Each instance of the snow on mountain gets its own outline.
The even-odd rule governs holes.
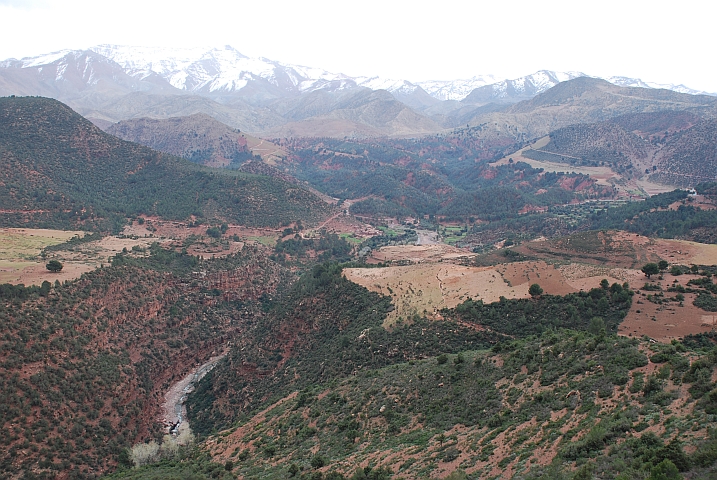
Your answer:
[[[469,79],[445,81],[429,81],[417,82],[416,84],[423,88],[428,94],[440,100],[462,100],[475,89],[484,86],[497,83],[505,79],[491,75],[481,75],[475,76]]]
[[[173,73],[184,69],[192,63],[200,59],[208,49],[200,47],[194,48],[174,48],[109,45],[104,44],[88,48],[92,51],[111,59],[120,65],[131,75],[148,71],[152,71],[164,77],[169,76]]]
[[[61,59],[73,51],[70,50],[63,50],[31,58],[26,58],[22,59],[22,68],[29,68],[47,65],[55,62]]]
[[[513,102],[532,97],[549,89],[561,82],[584,76],[582,72],[559,72],[542,70],[533,74],[515,79],[501,81],[475,89],[470,94],[461,100],[468,103],[479,103],[483,104],[496,101],[501,102]]]
[[[174,87],[185,91],[203,94],[229,94],[240,91],[251,84],[260,84],[274,92],[274,96],[293,95],[320,90],[335,91],[361,87],[377,90],[381,89],[407,97],[421,88],[434,99],[461,101],[472,95],[474,100],[485,102],[495,100],[511,101],[536,95],[563,81],[586,75],[580,72],[541,71],[515,79],[507,79],[491,75],[482,75],[462,80],[414,82],[376,77],[351,77],[317,68],[282,63],[264,58],[249,58],[230,46],[218,48],[205,47],[187,48],[146,47],[110,45],[99,45],[88,49],[120,66],[126,75],[142,81],[150,77],[163,79]],[[52,65],[56,70],[57,80],[61,79],[64,73],[62,64],[72,57],[78,58],[87,51],[64,50],[21,60],[10,59],[0,63],[0,68],[41,68]],[[705,93],[680,85],[664,85],[626,77],[607,77],[608,81],[617,85],[650,88],[664,88],[690,94]]]
[[[640,79],[618,76],[616,76],[603,78],[613,84],[625,87],[639,87],[644,88],[665,89],[674,91],[679,93],[683,93],[695,95],[699,94],[710,95],[715,95],[715,93],[711,93],[690,88],[682,84],[678,85],[672,84],[664,84],[653,82],[647,82]]]
[[[284,64],[263,58],[249,58],[228,45],[222,48],[181,48],[175,49],[165,48],[133,47],[110,45],[101,45],[90,49],[113,60],[124,67],[130,75],[143,75],[150,70],[156,72],[176,88],[189,91],[228,92],[239,90],[252,80],[262,79],[277,87],[291,90],[310,91],[315,87],[315,83],[324,81],[347,80],[345,76],[328,72],[318,68]]]
[[[380,89],[395,93],[405,94],[406,95],[414,92],[419,87],[415,84],[404,80],[398,80],[386,79],[378,77],[357,77],[355,80],[359,86],[365,87],[374,90],[378,90]]]

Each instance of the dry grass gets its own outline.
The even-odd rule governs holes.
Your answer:
[[[49,254],[45,260],[40,257],[41,250],[48,246],[60,244],[77,235],[83,235],[87,232],[38,229],[1,229],[0,235],[0,283],[6,283],[30,285],[39,285],[46,281],[50,282],[72,280],[109,262],[108,258],[125,249],[131,250],[135,246],[145,248],[158,238],[143,238],[137,239],[110,237],[76,246],[71,250],[65,250]],[[63,263],[63,271],[56,273],[48,272],[44,265],[51,259],[56,259]]]
[[[38,256],[45,247],[62,243],[77,235],[84,235],[86,232],[43,229],[3,228],[0,232],[0,283],[27,284],[40,284],[45,280],[58,280],[63,281],[69,278],[74,278],[73,267],[58,274],[52,274],[45,269],[45,262]]]
[[[440,309],[454,307],[468,298],[480,299],[487,303],[497,301],[501,295],[510,298],[523,298],[528,296],[527,289],[519,289],[509,286],[495,269],[487,267],[471,267],[449,264],[432,263],[405,266],[364,269],[345,269],[344,273],[348,279],[373,291],[392,297],[395,310],[390,313],[385,322],[386,327],[400,318],[408,318],[415,314],[436,317]]]
[[[64,242],[77,235],[82,236],[87,232],[40,229],[10,228],[4,228],[0,230],[0,260],[12,261],[23,260],[35,260],[44,247],[58,244]]]
[[[584,174],[596,179],[598,184],[605,185],[611,185],[622,177],[609,167],[605,166],[599,167],[592,167],[572,165],[558,162],[540,161],[525,157],[521,154],[526,150],[535,149],[540,149],[544,147],[549,143],[550,137],[547,136],[540,139],[531,145],[520,150],[491,164],[492,165],[500,165],[508,163],[510,158],[515,162],[523,162],[528,164],[534,168],[541,168],[548,172],[559,172]]]
[[[384,247],[373,255],[372,261],[412,261],[413,265],[368,269],[346,269],[345,274],[348,279],[371,290],[392,297],[394,308],[383,325],[390,326],[400,318],[406,319],[416,314],[440,320],[439,309],[454,307],[468,298],[480,299],[487,303],[498,301],[501,296],[508,298],[527,298],[530,283],[538,283],[547,294],[560,295],[596,288],[604,278],[610,283],[629,283],[633,289],[639,289],[648,280],[639,269],[644,263],[661,258],[673,264],[717,264],[717,245],[708,245],[685,241],[654,239],[621,232],[610,232],[608,248],[599,254],[608,260],[592,263],[569,263],[558,266],[541,261],[529,261],[482,267],[456,265],[448,262],[453,256],[470,255],[463,251],[443,245]],[[666,341],[686,335],[709,331],[714,328],[717,318],[693,306],[694,294],[686,294],[682,308],[675,301],[668,305],[659,305],[646,301],[642,295],[636,296],[631,309],[619,329],[620,334],[628,336],[647,335],[659,341]],[[667,273],[663,282],[665,291],[674,278]],[[676,278],[684,285],[692,276],[684,275]],[[558,249],[567,253],[572,246],[566,245]],[[544,246],[549,242],[539,242]]]
[[[527,298],[529,285],[538,282],[547,294],[561,295],[598,286],[604,275],[580,275],[581,286],[576,287],[563,275],[562,270],[544,262],[523,262],[487,267],[475,267],[428,261],[432,256],[428,254],[418,255],[415,246],[387,247],[392,256],[399,256],[404,259],[419,256],[419,263],[412,265],[366,269],[356,268],[343,270],[346,278],[372,291],[392,297],[394,308],[383,325],[390,326],[400,318],[406,319],[416,314],[440,319],[439,310],[443,308],[452,308],[469,298],[490,303],[498,301],[501,296],[508,298]],[[418,253],[427,253],[422,248]],[[436,249],[426,250],[435,253]]]

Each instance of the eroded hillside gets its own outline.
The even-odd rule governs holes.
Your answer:
[[[286,270],[270,261],[255,247],[247,247],[241,254],[214,261],[203,261],[191,256],[166,251],[155,245],[149,257],[144,258],[121,253],[113,258],[113,266],[86,274],[76,282],[29,288],[4,285],[1,292],[0,317],[3,335],[0,345],[1,418],[3,452],[0,467],[6,478],[23,478],[33,474],[46,478],[94,478],[128,462],[127,448],[163,431],[163,426],[157,422],[161,400],[169,383],[185,375],[196,363],[225,348],[226,343],[262,315],[261,302],[285,288],[292,278]]]

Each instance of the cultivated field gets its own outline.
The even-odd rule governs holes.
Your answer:
[[[588,175],[596,179],[598,184],[607,185],[612,185],[622,177],[607,166],[594,167],[573,165],[558,162],[542,161],[531,159],[522,155],[524,151],[532,149],[540,149],[546,146],[549,141],[550,137],[544,137],[533,144],[495,162],[491,165],[499,165],[508,163],[511,158],[515,162],[523,162],[528,164],[534,168],[541,168],[547,172],[555,172],[574,173]]]
[[[373,252],[368,260],[368,263],[375,263],[403,261],[409,261],[414,263],[433,262],[448,260],[455,260],[461,258],[469,258],[476,255],[462,249],[443,244],[429,244],[425,245],[409,245],[389,246],[383,247]]]
[[[641,336],[646,335],[660,342],[668,342],[686,335],[713,331],[717,322],[717,314],[705,311],[694,306],[693,301],[697,295],[692,293],[684,293],[684,301],[680,302],[675,300],[659,303],[649,299],[657,292],[651,291],[639,290],[634,299],[629,313],[619,328],[619,333],[628,336]],[[698,277],[694,275],[682,275],[675,277],[669,274],[665,274],[662,281],[653,278],[656,284],[660,285],[665,289],[662,293],[665,297],[674,299],[676,293],[670,293],[666,291],[669,286],[677,284],[687,287],[687,281]],[[635,283],[634,287],[642,287],[646,281],[643,275],[641,283]]]
[[[548,260],[534,260],[479,267],[450,263],[459,258],[464,262],[473,254],[446,245],[406,246],[383,247],[372,255],[371,261],[412,262],[408,265],[366,269],[358,268],[344,270],[346,278],[371,290],[391,297],[395,308],[386,320],[386,326],[417,314],[440,320],[440,309],[454,307],[468,298],[479,299],[487,303],[498,301],[501,296],[508,298],[527,298],[529,285],[537,282],[547,294],[560,295],[596,288],[604,278],[610,283],[627,283],[637,292],[631,309],[618,330],[624,336],[648,336],[659,341],[669,341],[683,336],[712,330],[717,322],[717,315],[699,309],[692,304],[696,294],[685,293],[683,302],[673,301],[658,303],[647,300],[650,293],[640,290],[648,279],[639,269],[645,263],[665,258],[670,264],[691,265],[717,265],[717,246],[676,240],[653,239],[623,232],[589,232],[557,241],[531,242],[532,248],[521,250],[534,256],[542,254]],[[664,285],[665,297],[675,297],[665,290],[675,281],[686,287],[692,275],[673,276],[665,273],[662,280],[651,279]]]
[[[39,256],[43,248],[64,242],[77,235],[82,235],[86,232],[42,229],[2,228],[0,232],[0,283],[12,283],[41,284],[43,280],[35,281],[28,281],[28,277],[35,277],[38,273],[31,273],[39,269],[50,275],[45,268],[45,264]],[[52,274],[53,279],[64,280],[67,273],[63,271],[59,274]]]
[[[86,273],[109,263],[111,257],[125,249],[131,251],[133,247],[144,249],[159,238],[132,238],[106,237],[100,240],[69,246],[61,250],[48,252],[45,258],[40,257],[44,248],[63,243],[76,236],[84,236],[87,232],[40,229],[7,228],[0,230],[0,283],[6,283],[30,285],[40,285],[44,280],[53,283],[57,280],[61,282],[74,279]],[[49,272],[45,266],[48,261],[54,259],[60,261],[63,265],[62,271],[57,273]]]

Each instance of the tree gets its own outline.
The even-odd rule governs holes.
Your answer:
[[[667,261],[663,260],[660,260],[658,263],[658,267],[660,271],[663,271],[667,269],[668,265],[669,265]]]
[[[607,290],[609,287],[609,283],[607,279],[603,279],[600,283],[601,288],[605,290]]]
[[[543,294],[543,290],[540,286],[539,284],[535,283],[529,287],[529,291],[528,292],[533,298],[538,297]]]
[[[56,273],[61,271],[64,265],[57,260],[52,260],[46,264],[46,269],[51,272]]]
[[[606,335],[606,328],[604,320],[600,317],[593,317],[590,322],[588,329],[592,334],[597,335],[603,337]]]
[[[659,274],[660,270],[658,264],[654,263],[647,263],[642,267],[641,271],[646,275],[648,279],[654,274]]]

